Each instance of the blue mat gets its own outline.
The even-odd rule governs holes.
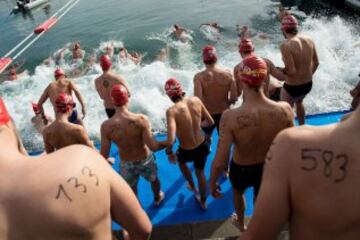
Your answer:
[[[192,193],[186,187],[185,181],[177,165],[170,164],[164,151],[156,152],[157,163],[159,170],[159,178],[161,182],[161,188],[165,193],[165,199],[160,207],[153,206],[153,195],[149,183],[141,179],[139,182],[138,193],[141,204],[149,216],[154,225],[164,225],[190,223],[202,221],[217,220],[226,219],[234,212],[232,190],[231,189],[230,180],[222,181],[221,186],[224,197],[221,199],[215,199],[209,196],[207,202],[208,207],[207,211],[201,210]],[[307,116],[306,124],[313,125],[322,125],[334,123],[339,121],[345,112],[333,112],[331,113],[325,113]],[[217,133],[214,131],[212,146],[211,145],[212,152],[209,154],[205,169],[205,174],[209,182],[211,162],[214,158],[217,142]],[[246,200],[246,216],[252,215],[253,209],[253,189],[248,189],[245,194]],[[119,159],[117,149],[114,145],[111,148],[111,156],[115,158],[116,162],[113,167],[119,172]],[[165,139],[164,135],[160,135],[156,137],[160,140]],[[119,229],[118,224],[113,224],[113,230]],[[197,180],[193,171],[193,176],[195,181]],[[177,150],[177,144],[172,148]],[[192,171],[194,170],[190,163]]]
[[[162,225],[179,224],[213,220],[219,220],[228,218],[234,212],[232,191],[229,180],[223,181],[221,183],[222,192],[224,196],[222,199],[214,199],[209,195],[207,202],[208,207],[207,211],[201,210],[196,201],[192,192],[186,189],[185,181],[177,165],[170,164],[164,151],[156,152],[157,161],[159,172],[159,178],[161,182],[161,188],[165,193],[165,201],[158,207],[153,206],[153,195],[149,183],[140,178],[138,191],[140,202],[155,226]],[[323,125],[338,122],[347,111],[340,112],[324,113],[307,116],[306,124],[313,125]],[[211,163],[214,158],[217,142],[217,134],[215,131],[211,148],[212,152],[209,154],[205,169],[205,175],[209,181]],[[246,216],[252,215],[253,209],[253,191],[250,189],[245,192],[246,202]],[[119,159],[117,147],[112,144],[110,156],[116,158],[116,162],[113,167],[119,172]],[[113,223],[113,230],[119,230],[120,228],[117,224]],[[164,135],[157,135],[158,140],[166,139]],[[177,150],[177,143],[173,148]],[[196,178],[193,172],[194,179],[196,183]],[[192,172],[194,169],[190,163]]]

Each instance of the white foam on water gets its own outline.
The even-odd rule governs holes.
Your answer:
[[[310,36],[316,43],[320,64],[319,68],[314,77],[314,88],[304,102],[309,113],[321,112],[348,109],[350,104],[350,96],[348,92],[356,83],[359,70],[360,54],[360,48],[353,48],[354,44],[359,40],[359,34],[352,24],[338,17],[329,19],[323,18],[307,18],[302,24],[301,33]],[[165,111],[172,104],[164,92],[163,85],[168,78],[175,77],[181,81],[185,90],[189,95],[193,95],[193,75],[204,67],[199,62],[200,54],[194,47],[191,42],[176,41],[170,37],[170,30],[165,30],[164,32],[150,35],[147,39],[152,40],[156,39],[164,43],[177,54],[165,63],[157,61],[149,64],[137,65],[130,62],[125,64],[119,61],[114,64],[114,70],[124,77],[131,91],[130,106],[132,111],[146,114],[150,120],[155,131],[165,131]],[[20,81],[6,82],[0,85],[0,94],[4,99],[11,115],[20,131],[25,144],[32,150],[41,149],[43,145],[41,136],[35,132],[31,124],[32,113],[31,102],[37,102],[42,92],[53,79],[54,66],[39,65],[32,76],[24,76]],[[102,102],[95,89],[94,82],[95,78],[99,76],[99,65],[94,65],[95,70],[85,76],[73,79],[83,95],[87,110],[87,115],[85,119],[85,127],[93,139],[99,140],[101,123],[107,119]],[[283,37],[279,32],[270,36],[271,41],[265,42],[254,40],[256,45],[256,52],[261,56],[269,58],[278,66],[283,66],[278,46]],[[231,70],[241,61],[236,46],[228,48],[218,43],[217,48],[219,55],[219,64]],[[105,42],[101,42],[94,52],[99,53],[110,43],[117,47],[123,46],[122,41],[110,40]],[[48,114],[54,116],[49,100],[45,105],[45,110]],[[70,61],[64,67],[70,67]]]

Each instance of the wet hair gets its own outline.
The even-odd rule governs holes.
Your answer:
[[[284,30],[287,34],[291,34],[294,35],[298,34],[298,29],[296,28],[293,28]]]
[[[170,99],[174,102],[176,102],[182,100],[186,93],[184,91],[181,95],[170,97]]]
[[[218,61],[216,60],[207,60],[209,61],[204,61],[203,60],[204,64],[208,65],[212,65],[216,63]]]

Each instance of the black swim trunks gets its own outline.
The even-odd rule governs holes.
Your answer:
[[[73,109],[72,114],[68,117],[68,121],[75,124],[78,124],[78,113],[76,109]]]
[[[203,129],[204,133],[209,134],[211,135],[213,131],[215,128],[215,126],[218,132],[219,135],[219,127],[222,114],[223,113],[218,113],[220,114],[215,114],[211,115],[215,123],[214,125],[207,127],[202,128],[202,131]]]
[[[110,109],[106,108],[105,110],[108,117],[109,118],[111,118],[115,113],[116,112],[115,109]]]
[[[309,82],[301,85],[289,85],[285,83],[284,83],[283,87],[291,97],[295,98],[307,95],[311,90],[312,88],[312,81]]]
[[[204,169],[208,154],[209,154],[209,148],[205,140],[204,142],[194,149],[189,150],[185,150],[180,147],[178,149],[176,153],[178,160],[180,163],[193,162],[196,169],[200,170]]]
[[[256,199],[257,194],[258,194],[261,183],[262,176],[264,163],[262,163],[251,165],[239,165],[233,161],[232,162],[231,160],[229,177],[233,188],[241,192],[243,192],[249,187],[253,186],[254,188],[254,195]]]

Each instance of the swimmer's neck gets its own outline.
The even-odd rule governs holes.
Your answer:
[[[212,70],[216,68],[216,63],[212,64],[205,64],[205,68],[208,70]]]
[[[261,101],[265,100],[266,98],[262,87],[258,89],[258,91],[255,90],[248,87],[248,89],[244,90],[244,102],[248,102]]]
[[[68,119],[69,115],[66,113],[60,113],[56,112],[55,117],[56,117],[56,121],[61,122],[69,122]]]
[[[129,113],[128,107],[127,103],[126,105],[120,106],[121,107],[115,106],[115,111],[116,111],[115,115],[125,115]]]

